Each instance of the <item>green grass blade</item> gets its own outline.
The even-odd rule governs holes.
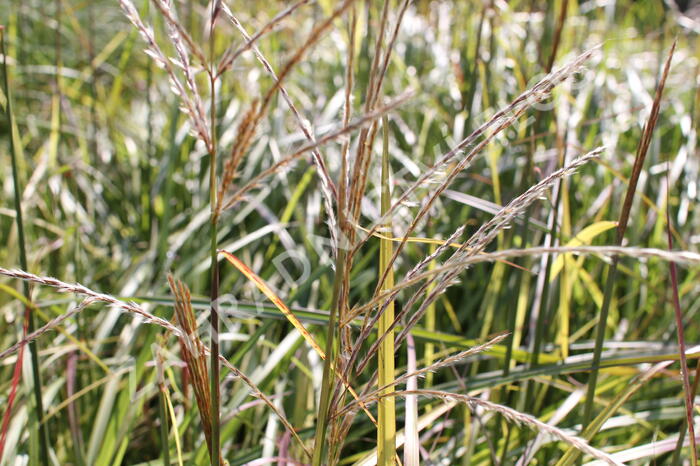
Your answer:
[[[18,155],[16,147],[14,128],[14,117],[12,107],[12,97],[10,91],[7,66],[7,56],[5,50],[5,40],[4,27],[0,26],[0,53],[3,58],[3,82],[4,94],[6,99],[5,112],[10,133],[10,152],[12,164],[12,171],[14,190],[14,205],[17,225],[19,246],[20,264],[23,270],[28,270],[28,264],[26,252],[26,242],[21,200],[22,192],[20,185],[20,178],[17,166],[18,162]],[[49,447],[50,443],[48,430],[46,424],[41,422],[44,413],[42,397],[42,385],[36,340],[29,343],[33,381],[34,408],[35,420],[38,426],[40,450],[40,460],[42,464],[48,465]],[[35,316],[30,306],[25,306],[25,313],[27,320],[27,333],[32,333],[35,329]],[[28,283],[24,281],[23,286],[24,294],[27,300],[31,301],[31,291]]]
[[[377,434],[378,456],[377,464],[383,466],[395,464],[394,459],[396,455],[396,431],[395,402],[394,397],[387,396],[380,399],[378,403],[378,425]],[[378,349],[378,386],[388,386],[393,383],[395,370],[394,352],[394,330],[389,329],[394,320],[394,302],[393,299],[383,311],[378,323],[378,336],[386,335]],[[388,119],[383,117],[383,144],[381,182],[381,212],[382,216],[391,208],[391,196],[390,181]],[[391,263],[391,259],[393,252],[393,246],[390,240],[380,239],[379,270],[379,276],[386,275],[381,287],[382,292],[394,287],[394,275]],[[387,232],[391,232],[391,222],[390,220],[383,226]],[[394,391],[393,385],[381,392],[387,394]]]

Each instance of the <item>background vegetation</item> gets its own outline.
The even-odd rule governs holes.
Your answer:
[[[372,465],[380,445],[380,464],[438,464],[571,464],[573,436],[627,464],[696,462],[687,437],[688,399],[694,398],[700,301],[696,250],[699,237],[697,128],[700,115],[700,23],[664,1],[376,1],[226,2],[237,22],[221,9],[211,37],[211,6],[201,1],[139,1],[134,7],[164,54],[146,53],[144,37],[117,0],[7,0],[0,5],[6,50],[0,131],[1,208],[0,289],[0,404],[3,417],[0,460],[5,464],[208,464],[219,437],[221,458],[231,464],[291,464],[315,462]],[[210,345],[208,314],[214,282],[224,297],[219,350],[230,366],[221,368],[220,429],[212,415],[205,351]],[[620,245],[625,254],[536,254],[531,247]],[[448,357],[446,363],[397,384],[398,394],[376,402],[376,377],[387,382]],[[393,310],[374,296],[405,281],[422,260],[424,275],[398,293]],[[465,138],[525,92],[531,99],[464,144]],[[570,77],[551,89],[528,91],[548,73],[570,63]],[[557,170],[601,145],[606,149],[565,178]],[[684,327],[690,378],[682,383],[678,330]],[[374,345],[394,319],[397,315],[396,344]],[[662,94],[656,93],[674,38],[678,40]],[[499,261],[471,251],[521,250]],[[661,252],[686,250],[676,271]],[[34,347],[16,343],[48,323]],[[24,237],[19,236],[15,189],[20,192]],[[517,196],[552,178],[522,204]],[[284,80],[284,95],[260,57]],[[362,410],[346,387],[366,396]],[[648,125],[655,101],[659,111],[655,129]],[[393,425],[398,432],[398,458],[392,454]],[[384,447],[366,410],[379,420]],[[603,346],[595,344],[601,310]],[[324,168],[310,149],[315,136]],[[395,372],[382,356],[395,351]],[[484,352],[459,353],[490,341]],[[235,268],[216,248],[234,253]],[[187,329],[202,337],[188,347]],[[603,349],[596,380],[595,348]],[[292,154],[298,154],[278,170],[269,169]],[[626,229],[616,222],[628,212]],[[325,368],[319,351],[331,355]],[[632,205],[622,208],[628,189]]]

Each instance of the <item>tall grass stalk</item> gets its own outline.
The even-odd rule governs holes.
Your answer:
[[[678,280],[677,268],[675,263],[669,263],[670,275],[670,279],[672,287],[672,299],[676,324],[676,332],[678,345],[680,356],[681,374],[686,412],[686,426],[688,430],[692,466],[697,466],[697,453],[694,424],[693,420],[694,402],[694,391],[691,387],[689,376],[689,371],[687,359],[683,320],[683,315],[680,302]],[[670,212],[670,178],[668,174],[671,168],[669,165],[666,175],[666,227],[668,246],[669,250],[673,250],[673,239],[671,231],[672,226]],[[679,440],[683,436],[679,435]]]
[[[334,377],[332,370],[332,362],[335,357],[335,346],[336,322],[338,310],[341,305],[341,286],[345,279],[345,257],[346,253],[344,248],[339,248],[336,260],[336,273],[335,271],[331,307],[326,335],[325,358],[320,398],[317,412],[312,463],[313,466],[320,466],[324,464],[327,448],[326,439],[331,393],[333,387]]]
[[[5,29],[0,24],[0,53],[3,58],[2,66],[3,72],[3,88],[6,101],[5,113],[8,126],[14,191],[14,204],[17,226],[20,265],[23,270],[28,270],[25,233],[22,205],[22,193],[20,177],[18,170],[18,153],[15,138],[15,124],[12,106],[12,96],[10,90],[7,65],[7,58],[5,44]],[[38,429],[40,450],[40,462],[44,465],[49,465],[49,435],[46,423],[42,422],[44,410],[42,396],[43,391],[40,370],[37,345],[35,341],[29,342],[33,383],[34,404],[33,408],[36,425]],[[31,334],[35,329],[35,314],[31,307],[31,290],[28,282],[23,282],[23,292],[26,299],[25,314],[27,332]]]
[[[158,406],[158,415],[160,423],[160,434],[162,457],[164,465],[170,465],[170,456],[168,436],[168,428],[169,424],[168,420],[167,389],[165,381],[164,366],[162,351],[160,351],[161,345],[158,345],[158,352],[155,356],[156,366],[156,373],[158,388],[158,397],[159,401]]]
[[[658,119],[661,99],[676,45],[675,40],[669,53],[657,88],[650,115],[644,128],[638,147],[633,168],[620,214],[616,235],[616,245],[621,246],[626,232],[633,200],[638,182],[648,150],[656,123]],[[619,256],[613,256],[612,261],[609,267],[605,287],[604,298],[597,325],[591,370],[588,382],[587,393],[585,402],[582,426],[587,426],[592,418],[595,394],[609,310],[615,287],[619,260]]]
[[[420,443],[418,427],[418,401],[417,397],[411,396],[407,396],[405,402],[405,422],[404,435],[405,439],[403,452],[404,466],[419,466],[420,462]],[[414,338],[409,334],[407,337],[407,370],[410,374],[416,372],[416,350]],[[406,381],[406,390],[417,390],[417,377],[409,377]]]
[[[671,464],[676,465],[681,464],[680,459],[688,426],[688,417],[686,414],[683,424],[679,430],[676,446],[671,459]],[[698,376],[700,373],[700,360],[698,358],[695,369],[695,375],[690,392],[690,398],[694,400],[697,393],[700,380]]]
[[[210,215],[210,299],[211,303],[210,316],[210,381],[211,403],[210,420],[212,427],[210,459],[213,466],[218,466],[220,462],[220,366],[219,359],[220,347],[218,306],[217,302],[219,295],[219,271],[217,247],[219,208],[217,200],[217,123],[215,53],[215,24],[221,8],[221,0],[212,0],[211,7],[209,30],[209,66],[208,70],[210,82],[210,144],[209,148],[210,162],[209,173]]]
[[[378,335],[385,337],[378,349],[378,383],[380,387],[390,386],[382,394],[388,394],[392,392],[395,369],[395,353],[393,324],[394,320],[394,302],[392,301],[384,309],[378,324]],[[382,466],[395,464],[396,448],[396,412],[395,401],[393,397],[388,396],[378,400],[378,427],[377,431],[378,465]],[[383,119],[383,143],[381,177],[381,214],[384,215],[389,209],[391,205],[390,169],[389,158],[389,136],[388,119],[385,115]],[[381,287],[381,291],[390,290],[394,285],[394,276],[390,261],[393,247],[391,239],[380,239],[379,271],[387,276]],[[390,219],[384,223],[385,234],[391,234],[392,223]]]
[[[89,78],[90,110],[90,123],[88,137],[90,154],[89,159],[95,163],[98,161],[97,146],[97,74],[98,67],[95,61],[96,56],[95,51],[95,2],[90,2],[87,7],[88,11],[88,57],[91,70]],[[148,116],[148,131],[147,154],[152,156],[152,135],[153,131],[152,116],[151,82],[152,78],[151,62],[149,61],[147,73],[147,103],[149,115]],[[145,0],[146,12],[148,12],[148,2]]]

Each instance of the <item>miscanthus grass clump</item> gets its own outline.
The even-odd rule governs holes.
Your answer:
[[[61,0],[42,4],[15,2],[1,36],[4,200],[0,228],[8,245],[0,254],[2,320],[0,461],[9,464],[382,464],[641,464],[647,462],[697,464],[695,412],[698,330],[690,324],[697,310],[697,120],[700,101],[695,19],[672,5],[623,1],[605,6],[592,2],[310,1],[257,3],[106,0],[84,3]]]

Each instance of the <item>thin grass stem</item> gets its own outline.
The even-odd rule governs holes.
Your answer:
[[[220,351],[219,320],[217,301],[219,296],[219,272],[217,244],[218,224],[217,185],[217,141],[216,120],[217,116],[216,103],[216,75],[214,70],[215,56],[215,27],[217,16],[221,8],[219,0],[213,0],[211,6],[211,12],[209,32],[209,52],[210,104],[210,168],[209,172],[210,212],[210,273],[211,277],[210,290],[210,298],[211,306],[209,319],[211,340],[210,345],[210,377],[211,409],[210,413],[212,429],[212,435],[210,457],[212,466],[219,466],[220,462],[220,368],[219,355]]]
[[[650,115],[647,121],[640,141],[638,146],[632,173],[629,182],[626,194],[619,218],[616,239],[616,245],[621,246],[626,231],[637,183],[645,160],[659,113],[660,102],[677,42],[674,42],[669,53],[657,88]],[[584,409],[583,426],[588,425],[593,415],[593,407],[602,351],[610,305],[613,297],[619,260],[619,256],[614,256],[608,269],[603,302],[597,326],[593,356]]]
[[[394,318],[394,304],[392,300],[384,309],[378,323],[378,335],[383,336],[384,339],[378,349],[378,387],[390,386],[381,393],[383,394],[392,393],[395,368],[394,353],[394,332],[392,325]],[[396,453],[396,426],[395,401],[393,397],[379,398],[378,407],[378,427],[377,431],[378,465],[382,466],[395,464],[394,460]],[[391,195],[390,182],[388,118],[384,116],[383,121],[383,144],[381,178],[381,214],[384,215],[391,205]],[[380,275],[386,273],[386,278],[382,284],[381,290],[384,291],[394,287],[394,277],[393,270],[385,270],[391,267],[391,258],[393,245],[390,240],[380,239],[379,267]],[[391,232],[391,220],[386,220],[384,227],[387,232]]]
[[[163,372],[163,364],[162,355],[158,354],[156,357],[156,368],[157,372],[159,400],[158,407],[158,414],[160,422],[160,435],[162,456],[164,465],[170,465],[170,457],[168,437],[168,410],[166,396],[166,389],[165,380]]]
[[[15,142],[15,125],[12,107],[12,101],[9,84],[5,43],[4,27],[0,26],[0,53],[3,58],[3,86],[6,99],[6,107],[5,112],[10,133],[9,137],[14,191],[14,203],[17,225],[20,264],[23,270],[28,270],[28,264],[26,250],[26,241],[21,198],[20,177],[18,170],[18,154]],[[43,417],[42,384],[38,356],[37,342],[33,341],[29,343],[33,381],[34,409],[35,421],[38,427],[40,450],[40,463],[48,466],[49,447],[50,443],[48,430],[46,424],[40,421]],[[25,305],[25,314],[27,321],[27,333],[33,333],[36,326],[35,321],[35,313],[31,311],[31,306]],[[23,282],[23,292],[27,302],[31,302],[31,290],[28,282]]]
[[[672,287],[672,299],[676,324],[676,332],[680,356],[681,372],[686,412],[686,424],[688,431],[692,466],[697,466],[698,461],[693,418],[694,404],[694,391],[691,387],[686,352],[686,346],[683,321],[683,314],[680,303],[677,268],[674,262],[669,263],[670,273],[670,279]],[[669,250],[673,249],[673,238],[671,232],[670,199],[670,178],[667,170],[666,197],[666,223],[667,237]]]
[[[332,362],[335,357],[334,346],[336,321],[339,307],[341,306],[341,283],[343,283],[345,274],[345,258],[346,250],[343,248],[339,248],[336,260],[336,273],[335,273],[331,308],[328,323],[325,352],[326,356],[324,364],[321,393],[318,407],[312,463],[313,466],[320,466],[324,464],[325,456],[327,450],[326,441],[326,432],[328,423],[331,392],[333,386],[334,376],[332,368]]]

